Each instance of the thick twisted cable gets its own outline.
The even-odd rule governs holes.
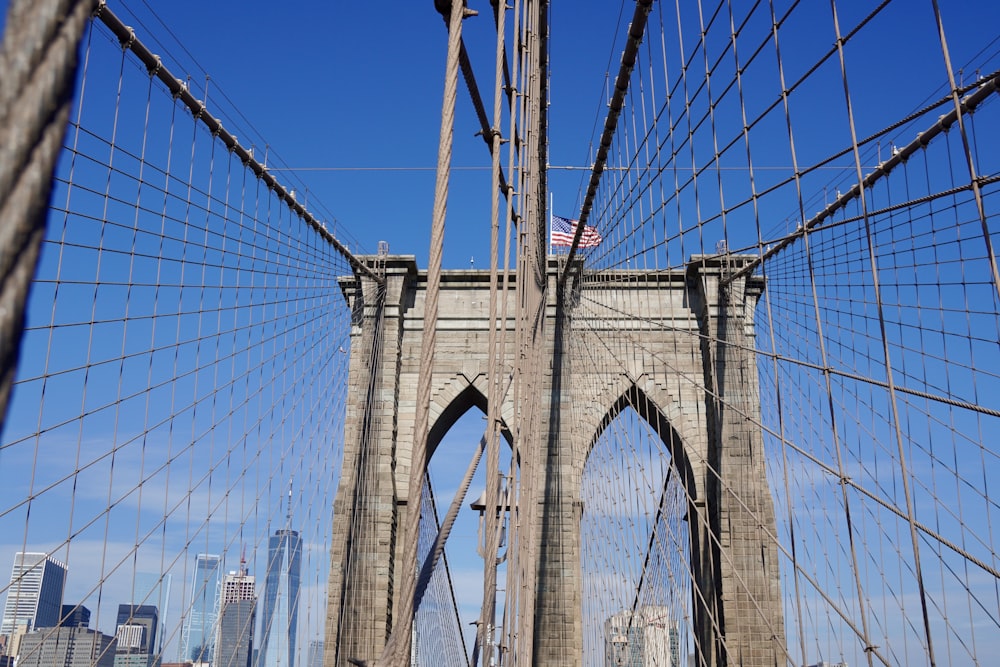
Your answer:
[[[3,426],[9,396],[15,372],[25,314],[25,307],[29,286],[35,270],[44,229],[54,167],[62,145],[71,106],[77,61],[77,46],[88,19],[98,5],[94,0],[13,0],[9,8],[0,58],[3,83],[0,87],[0,193],[4,193],[0,208],[0,431]]]
[[[427,460],[426,454],[430,404],[432,369],[434,365],[437,320],[445,224],[457,91],[459,53],[461,41],[461,25],[464,15],[464,3],[456,0],[451,6],[444,92],[427,280],[426,297],[419,371],[413,448],[409,478],[408,501],[403,528],[405,532],[402,580],[399,611],[384,652],[378,663],[403,667],[409,664],[417,570],[417,536],[420,514],[422,484],[426,474]]]

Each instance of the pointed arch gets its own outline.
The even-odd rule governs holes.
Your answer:
[[[600,437],[610,424],[627,408],[631,408],[654,429],[669,452],[689,498],[689,502],[694,502],[698,495],[698,487],[692,466],[689,446],[682,437],[675,423],[679,415],[668,417],[666,411],[641,388],[637,383],[633,382],[613,401],[597,424],[594,433],[587,446],[583,461],[583,468]]]
[[[479,408],[483,414],[487,414],[488,403],[486,395],[487,381],[484,374],[477,375],[470,381],[466,376],[459,374],[446,381],[439,391],[435,392],[431,407],[432,422],[429,429],[427,444],[429,458],[433,455],[441,441],[459,419],[473,407]],[[501,432],[509,445],[512,441],[507,419],[501,414]]]

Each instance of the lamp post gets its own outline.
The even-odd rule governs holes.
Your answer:
[[[495,550],[490,550],[491,540],[484,528],[487,524],[486,509],[486,490],[474,501],[470,504],[470,508],[479,513],[477,553],[484,559],[484,568],[492,568],[491,579],[494,583],[492,594],[482,602],[488,609],[485,618],[486,626],[477,628],[477,642],[482,648],[482,665],[493,667],[498,665],[496,653],[495,630],[496,594],[496,568],[506,560],[507,553],[505,550],[502,556],[498,555],[499,550],[505,546],[507,512],[510,510],[509,490],[502,473],[499,473],[499,500],[494,510],[495,524],[492,520],[488,523],[498,526],[499,534]]]
[[[486,558],[486,542],[483,534],[485,521],[485,500],[486,492],[484,491],[477,499],[470,504],[470,508],[478,512],[480,516],[478,532],[478,537],[477,552],[481,557]],[[504,499],[496,507],[496,517],[500,524],[500,533],[498,545],[501,549],[505,546],[506,528],[506,521],[501,521],[503,513],[509,510],[506,487],[504,484],[501,488],[500,497]],[[506,552],[501,556],[496,557],[496,565],[502,564],[506,559]]]

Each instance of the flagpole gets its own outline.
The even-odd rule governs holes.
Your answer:
[[[547,244],[548,249],[547,254],[552,255],[551,231],[553,222],[553,213],[554,199],[553,194],[550,190],[550,196],[548,225]]]

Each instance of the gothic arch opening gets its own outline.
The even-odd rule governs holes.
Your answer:
[[[445,545],[445,556],[435,570],[415,617],[414,666],[431,667],[468,664],[475,640],[475,622],[479,618],[483,588],[483,560],[478,548],[480,539],[479,514],[469,505],[480,496],[485,484],[485,453],[478,466]],[[486,428],[487,397],[471,382],[451,398],[431,425],[428,440],[428,477],[423,489],[418,544],[418,563],[422,564],[454,498]],[[509,449],[501,452],[501,470],[510,466],[510,458]],[[501,431],[510,446],[510,431],[503,426]]]
[[[457,422],[473,408],[477,408],[484,418],[487,410],[487,398],[476,385],[470,383],[448,402],[441,413],[431,425],[428,435],[428,461],[432,458],[441,441]],[[502,424],[501,431],[509,446],[511,443],[511,434],[506,424]],[[474,442],[479,443],[478,436]],[[485,430],[485,420],[482,428]]]
[[[691,545],[687,517],[695,496],[695,485],[683,442],[660,408],[634,385],[615,401],[599,424],[583,463],[580,497],[587,499],[580,517],[584,665],[595,667],[609,665],[685,665],[692,650],[691,613],[692,598]]]

